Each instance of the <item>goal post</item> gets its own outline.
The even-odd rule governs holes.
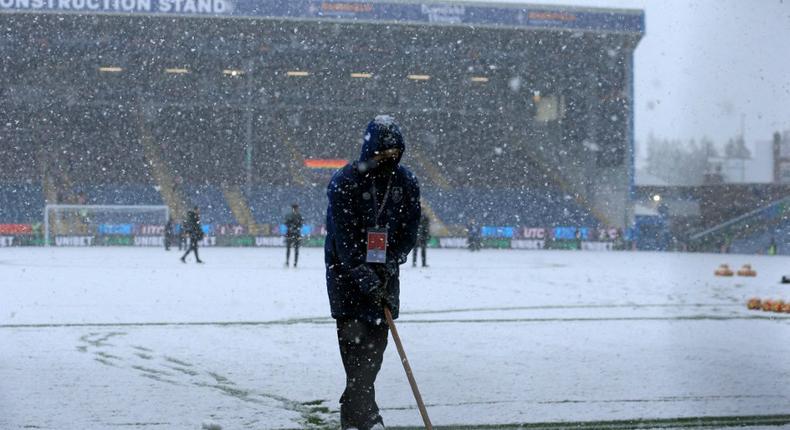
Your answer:
[[[72,238],[91,238],[131,235],[142,226],[159,226],[163,228],[170,216],[170,208],[165,205],[89,205],[67,204],[46,204],[44,212],[44,246],[50,246],[53,242],[53,238],[61,237]],[[90,239],[87,244],[91,246],[94,239]]]

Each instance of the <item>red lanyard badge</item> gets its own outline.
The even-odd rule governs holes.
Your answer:
[[[388,233],[386,228],[369,228],[367,232],[367,248],[366,263],[386,263],[387,239]]]

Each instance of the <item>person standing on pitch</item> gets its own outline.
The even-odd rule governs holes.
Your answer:
[[[427,244],[430,239],[430,219],[427,214],[423,213],[420,219],[419,229],[418,229],[416,245],[413,252],[413,257],[412,264],[415,268],[417,264],[417,258],[418,248],[420,248],[422,261],[422,267],[427,267],[426,252]]]
[[[399,163],[405,149],[405,143],[399,127],[390,116],[379,115],[367,125],[359,160],[347,165],[334,174],[328,186],[327,233],[325,244],[325,256],[327,287],[332,316],[336,321],[339,348],[346,375],[346,387],[340,399],[341,429],[379,430],[384,428],[375,399],[374,383],[381,366],[388,339],[388,327],[383,310],[385,306],[390,309],[393,318],[397,318],[399,309],[399,265],[405,263],[415,243],[420,216],[420,192],[416,177]]]
[[[165,225],[164,232],[164,241],[165,251],[169,251],[171,243],[171,240],[173,236],[173,221],[172,217],[169,217]]]
[[[295,202],[292,206],[292,212],[287,215],[285,220],[286,232],[285,243],[286,241],[286,260],[285,267],[289,266],[290,250],[292,246],[294,249],[294,268],[297,267],[299,255],[299,247],[301,239],[301,231],[303,224],[303,218],[299,211],[299,206]]]
[[[178,225],[176,229],[178,236],[178,247],[179,251],[187,248],[187,233],[186,229],[187,221],[184,217]]]
[[[182,263],[186,263],[185,259],[189,254],[190,252],[194,252],[197,263],[204,263],[200,259],[198,253],[198,242],[203,239],[204,234],[203,233],[200,221],[200,213],[199,209],[196,205],[192,210],[188,211],[185,223],[185,232],[189,237],[189,246],[186,252],[181,258]]]
[[[467,225],[466,229],[467,231],[467,237],[468,247],[470,251],[480,251],[482,244],[481,233],[480,228],[474,218],[472,218]]]

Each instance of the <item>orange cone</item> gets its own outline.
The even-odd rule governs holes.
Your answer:
[[[744,264],[741,269],[738,270],[737,273],[738,276],[751,277],[755,277],[757,274],[755,270],[753,270],[750,264]]]
[[[727,264],[721,264],[718,269],[715,270],[714,275],[717,276],[721,276],[728,277],[733,276],[733,272],[729,267]]]
[[[750,310],[757,310],[761,309],[761,300],[758,298],[752,298],[748,300],[747,304],[747,308]]]

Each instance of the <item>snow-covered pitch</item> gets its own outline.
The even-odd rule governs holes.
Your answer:
[[[506,426],[510,424],[724,416],[766,416],[790,414],[790,315],[746,310],[749,296],[790,300],[790,287],[777,283],[790,269],[787,258],[704,254],[485,250],[476,254],[463,250],[429,250],[429,269],[402,266],[402,310],[398,328],[434,425]],[[231,429],[337,428],[338,402],[344,378],[326,295],[322,249],[302,249],[299,269],[284,268],[284,249],[201,248],[204,265],[179,263],[178,251],[134,248],[0,248],[0,429],[199,429],[212,423]],[[388,427],[422,425],[394,345],[390,342],[377,383],[377,398]],[[712,273],[721,262],[736,268],[748,262],[759,272],[757,278],[716,278]]]

